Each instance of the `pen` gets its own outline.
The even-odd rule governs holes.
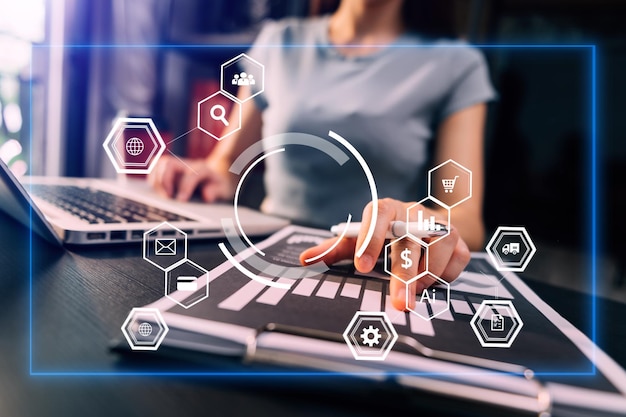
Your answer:
[[[449,228],[445,225],[440,223],[433,223],[434,230],[428,229],[424,231],[424,224],[417,222],[410,222],[407,229],[407,223],[402,221],[392,221],[386,235],[386,239],[393,239],[401,237],[407,234],[407,230],[412,235],[418,238],[442,236],[448,233]],[[331,227],[330,231],[336,235],[340,235],[344,234],[344,237],[357,237],[362,225],[361,223],[357,222],[347,224],[344,222]]]

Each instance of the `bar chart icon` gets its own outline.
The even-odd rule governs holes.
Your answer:
[[[417,242],[428,247],[446,236],[450,233],[449,224],[450,226],[450,209],[444,206],[437,200],[431,197],[427,197],[407,208],[407,221],[410,225],[407,229],[407,233],[417,238]],[[437,214],[439,221],[436,220],[435,214]],[[429,238],[420,239],[425,236]]]
[[[417,214],[418,218],[417,220],[418,230],[429,231],[438,231],[442,230],[442,225],[437,223],[434,216],[430,216],[426,219],[424,219],[424,210],[418,210]]]

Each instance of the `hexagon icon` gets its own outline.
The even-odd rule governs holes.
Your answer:
[[[508,271],[523,272],[536,252],[536,248],[529,235],[524,227],[500,226],[496,231],[486,246],[486,250],[495,268],[500,271]]]
[[[103,144],[105,151],[118,173],[133,174],[146,174],[150,173],[157,161],[166,149],[166,145],[151,118],[117,118],[112,128]]]
[[[245,102],[262,93],[264,89],[265,69],[263,65],[246,54],[242,53],[226,62],[221,65],[220,80],[220,91],[231,97],[233,99],[239,102]],[[244,100],[240,100],[237,96],[237,91],[240,86],[250,86],[252,94]]]
[[[186,309],[209,297],[208,276],[208,271],[188,259],[184,261],[171,267],[165,271],[165,296],[176,302]]]
[[[228,95],[221,91],[219,91],[198,102],[197,117],[197,125],[198,129],[218,140],[222,139],[241,129],[241,103],[233,99]],[[236,126],[231,126],[232,123],[236,123]]]
[[[385,360],[388,354],[397,340],[398,335],[387,315],[383,312],[373,312],[359,311],[353,317],[343,334],[343,337],[356,360]]]
[[[169,330],[159,310],[155,308],[133,308],[129,314],[121,327],[122,332],[124,335],[132,350],[155,351],[158,349]]]
[[[428,171],[428,195],[439,202],[447,208],[451,208],[467,200],[472,197],[472,172],[460,164],[450,159]]]
[[[405,282],[415,277],[421,273],[420,268],[422,264],[422,270],[425,263],[422,259],[426,254],[422,245],[417,239],[407,234],[391,242],[385,246],[384,259],[384,270],[393,277]]]
[[[482,347],[492,347],[509,348],[512,344],[523,327],[523,323],[517,311],[510,300],[483,300],[480,306],[472,318],[470,324]]]
[[[164,271],[181,262],[187,258],[187,234],[181,230],[167,222],[162,223],[144,233],[143,238],[143,259]]]
[[[450,209],[431,197],[427,197],[407,208],[407,233],[413,237],[421,244],[425,246],[430,246],[449,234],[450,216]],[[446,215],[446,220],[442,221],[437,220],[434,216],[428,214],[421,205],[425,202],[430,202],[434,205],[442,209]],[[427,236],[428,242],[423,240],[423,236]]]
[[[427,281],[425,288],[417,292],[414,307],[412,307],[409,298],[409,291],[406,292],[407,295],[406,306],[408,310],[425,320],[430,320],[448,310],[450,303],[450,286],[448,282],[430,272],[426,271],[405,284],[408,286],[419,280]]]

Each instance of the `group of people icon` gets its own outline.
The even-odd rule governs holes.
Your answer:
[[[253,85],[257,82],[252,74],[247,74],[246,72],[242,72],[234,75],[232,81],[232,85],[239,85],[237,86],[246,85]]]

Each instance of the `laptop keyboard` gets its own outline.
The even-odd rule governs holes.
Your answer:
[[[189,221],[193,219],[143,204],[139,202],[96,189],[74,186],[33,184],[31,193],[35,196],[60,208],[81,219],[93,224],[126,223],[174,221]]]

